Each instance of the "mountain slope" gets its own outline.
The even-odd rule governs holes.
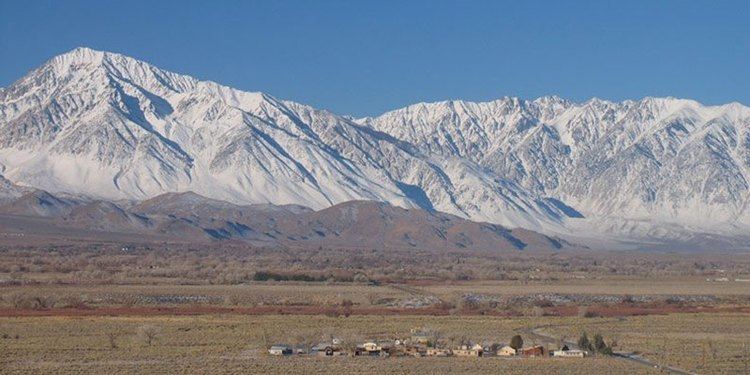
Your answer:
[[[100,241],[129,236],[129,242],[171,241],[176,242],[207,243],[224,240],[244,241],[263,246],[306,248],[338,248],[368,250],[411,249],[439,251],[480,251],[498,253],[525,251],[553,251],[577,247],[562,240],[522,229],[511,230],[495,224],[473,222],[451,215],[419,209],[406,209],[395,207],[383,202],[363,201],[350,201],[317,211],[298,206],[239,205],[200,196],[194,193],[167,193],[126,207],[111,202],[62,199],[41,190],[32,195],[20,197],[10,203],[0,206],[0,228],[3,232],[13,233],[44,240],[52,232],[57,240],[62,238],[76,240],[93,236]]]

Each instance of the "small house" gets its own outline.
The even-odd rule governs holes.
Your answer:
[[[517,350],[507,345],[504,346],[497,350],[497,355],[500,356],[515,356],[519,353],[518,352]]]
[[[363,355],[374,356],[380,356],[383,352],[383,348],[379,344],[374,341],[368,341],[363,344],[357,346],[354,355],[357,356]]]
[[[454,349],[452,354],[458,357],[478,357],[482,356],[482,352],[476,350],[470,349]]]
[[[536,357],[545,356],[547,353],[546,349],[542,346],[541,345],[537,345],[532,347],[522,349],[522,355],[526,357]]]
[[[495,344],[490,344],[492,345],[486,345],[482,348],[483,352],[482,356],[495,356],[499,348],[500,347]]]
[[[363,349],[366,351],[379,351],[382,349],[381,348],[376,342],[372,341],[369,341],[362,344]]]
[[[436,357],[447,357],[451,355],[452,353],[450,349],[434,348],[428,348],[426,351],[425,355],[427,356]]]
[[[453,350],[453,355],[460,357],[481,357],[483,348],[479,345],[462,345],[458,348]]]
[[[553,357],[557,357],[580,358],[586,357],[588,353],[586,351],[574,349],[572,350],[559,350],[555,351],[552,353]]]
[[[326,347],[331,345],[327,343],[321,343],[314,345],[310,350],[310,354],[317,354],[321,352],[324,352]]]
[[[326,343],[322,343],[317,345],[311,350],[311,354],[314,354],[320,356],[325,356],[329,357],[334,356],[346,355],[346,353],[342,351],[340,347],[338,346]]]
[[[270,347],[268,351],[270,355],[278,356],[291,355],[294,353],[293,348],[287,345],[278,344]]]

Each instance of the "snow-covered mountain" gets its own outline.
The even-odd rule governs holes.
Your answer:
[[[0,173],[14,184],[111,200],[122,199],[142,200],[170,192],[193,191],[204,196],[240,204],[259,203],[296,204],[319,209],[352,200],[377,200],[408,208],[418,207],[508,226],[559,232],[582,229],[579,217],[596,224],[594,231],[641,230],[643,221],[738,233],[750,227],[748,203],[750,184],[750,109],[738,104],[710,107],[686,99],[654,98],[616,103],[595,99],[577,104],[552,96],[529,101],[510,97],[486,103],[455,101],[413,105],[372,118],[356,120],[260,93],[246,92],[170,72],[119,54],[80,48],[54,58],[0,92]]]
[[[750,194],[750,108],[735,103],[719,106],[704,106],[695,101],[670,98],[654,98],[616,103],[595,99],[582,103],[574,103],[555,97],[545,97],[530,101],[508,98],[482,103],[454,101],[414,105],[359,122],[411,143],[422,152],[470,160],[494,174],[515,182],[532,194],[557,198],[590,218],[616,219],[596,222],[599,229],[616,224],[627,231],[633,231],[632,222],[677,223],[700,229],[742,230],[750,220],[748,201]]]
[[[205,196],[237,203],[299,204],[317,209],[352,200],[378,200],[404,207],[421,207],[515,227],[539,228],[560,226],[566,212],[507,179],[486,172],[480,165],[464,158],[425,154],[413,145],[340,116],[297,103],[279,100],[266,94],[245,92],[162,70],[143,62],[117,54],[81,48],[57,57],[0,92],[0,162],[3,175],[12,182],[54,192],[70,192],[108,199],[144,199],[168,192],[192,191]]]

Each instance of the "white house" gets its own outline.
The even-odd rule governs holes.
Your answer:
[[[375,351],[379,351],[382,349],[381,348],[376,342],[372,341],[367,341],[369,342],[365,342],[362,346],[364,350],[370,352]]]
[[[516,356],[517,354],[517,350],[511,347],[506,345],[499,349],[498,348],[497,355],[500,356]]]
[[[559,350],[553,351],[553,357],[576,357],[581,358],[586,357],[588,353],[585,351],[574,349],[570,350]]]
[[[268,353],[271,355],[280,356],[293,354],[293,349],[290,347],[286,345],[274,345],[269,348]]]

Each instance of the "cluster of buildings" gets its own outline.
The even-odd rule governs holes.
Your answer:
[[[342,356],[374,356],[379,357],[402,356],[427,357],[488,357],[492,356],[507,357],[543,357],[547,356],[562,357],[588,357],[588,352],[581,350],[571,349],[565,344],[561,349],[550,352],[542,345],[515,348],[509,345],[498,344],[484,345],[467,342],[451,347],[427,332],[414,329],[410,338],[404,340],[394,339],[369,340],[353,345],[345,345],[340,339],[333,339],[329,342],[317,344],[309,349],[301,345],[294,346],[279,344],[270,347],[268,351],[270,355],[282,356],[289,355],[312,355],[329,357]]]

